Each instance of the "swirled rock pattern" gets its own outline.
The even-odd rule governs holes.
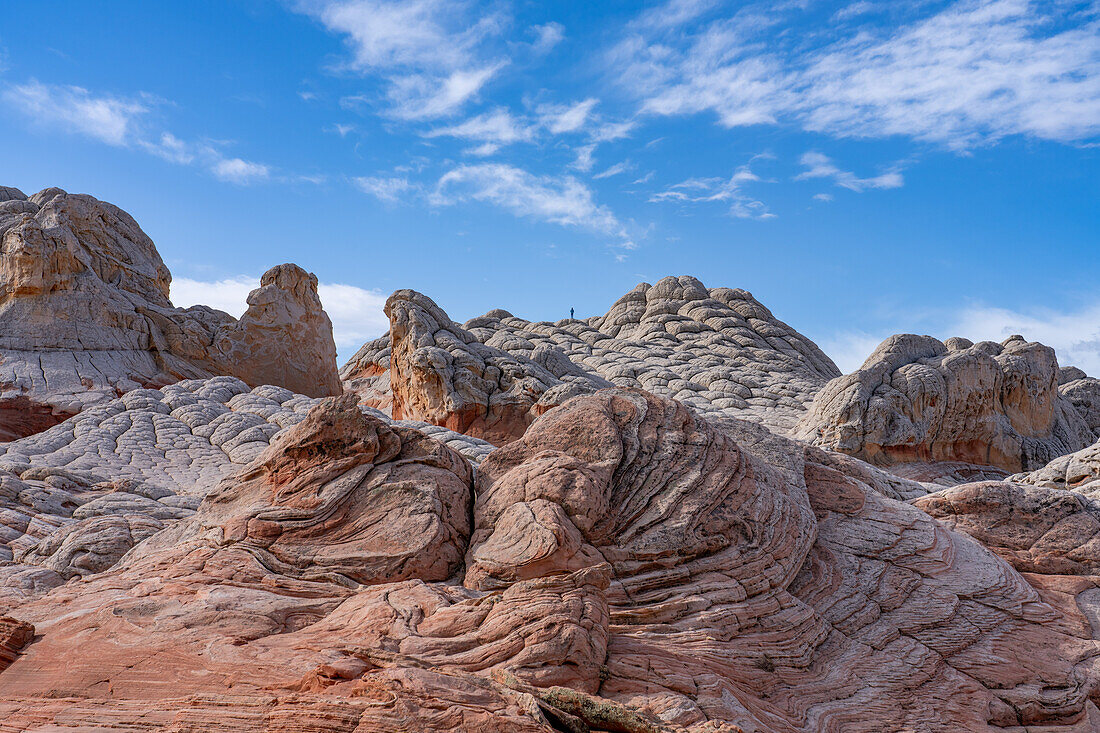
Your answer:
[[[792,427],[818,390],[830,379],[841,374],[835,365],[814,343],[777,319],[746,290],[706,287],[693,276],[666,277],[654,285],[642,283],[618,300],[605,315],[584,320],[565,320],[555,324],[529,322],[498,310],[467,322],[464,327],[487,345],[530,358],[541,350],[555,349],[589,372],[600,375],[617,386],[642,388],[652,393],[674,398],[704,414],[724,414],[760,422],[780,431]]]
[[[533,730],[677,731],[1092,730],[1100,719],[1095,704],[1100,655],[1086,607],[1060,601],[1052,588],[1040,589],[982,545],[895,498],[918,487],[858,461],[773,435],[756,424],[707,420],[678,402],[633,389],[608,389],[570,400],[537,419],[522,437],[488,455],[474,475],[461,455],[341,400],[326,400],[210,494],[194,513],[134,547],[115,567],[19,604],[8,613],[35,628],[37,636],[0,676],[0,720],[19,729],[105,725],[141,730],[178,729],[403,730]]]
[[[241,469],[267,449],[272,437],[302,421],[318,400],[269,385],[250,390],[244,382],[231,376],[204,380],[187,380],[156,390],[136,390],[108,403],[91,407],[71,419],[40,434],[0,446],[0,602],[38,595],[73,577],[88,577],[112,567],[135,544],[182,518],[188,517],[222,478]],[[476,466],[492,448],[489,444],[425,423],[396,422],[376,411],[367,412],[396,429],[411,429],[455,450]]]
[[[1005,558],[1019,571],[1049,575],[1100,576],[1100,498],[1074,491],[1006,482],[977,482],[954,487],[916,499],[914,504],[952,528],[966,533]],[[1100,582],[1092,582],[1090,586],[1100,587]]]
[[[884,341],[857,372],[833,379],[817,396],[808,412],[803,416],[794,434],[804,440],[886,466],[901,463],[957,462],[998,467],[1010,472],[1037,469],[1056,457],[1080,449],[1095,440],[1095,436],[1075,407],[1058,393],[1059,370],[1053,349],[1012,336],[1001,344],[952,339],[946,344],[928,336],[898,335]]]
[[[314,397],[340,393],[331,325],[317,295],[317,278],[294,265],[281,265],[268,271],[248,299],[248,310],[240,320],[205,306],[173,309],[168,297],[171,276],[152,242],[131,216],[119,208],[86,195],[72,195],[53,187],[29,197],[7,187],[0,206],[0,442],[32,434],[59,422],[88,406],[142,387],[156,387],[186,378],[236,375],[251,385],[277,384]]]
[[[353,392],[359,396],[361,404],[377,409],[392,417],[393,396],[391,391],[390,368],[391,352],[390,335],[388,331],[384,336],[364,344],[340,370],[339,375],[346,391]]]

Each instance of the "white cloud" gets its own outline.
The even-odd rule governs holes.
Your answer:
[[[778,11],[765,16],[744,12],[709,22],[689,32],[639,24],[610,54],[624,85],[640,97],[643,111],[660,115],[677,115],[711,111],[725,127],[792,122],[808,130],[849,137],[884,137],[902,135],[960,150],[1014,134],[1064,142],[1083,141],[1100,134],[1100,10],[1095,6],[1015,0],[962,0],[928,15],[927,4],[907,7],[911,20],[897,28],[866,22],[840,30],[825,44],[782,25],[786,18]],[[858,3],[848,8],[851,18],[864,8]]]
[[[564,27],[559,23],[551,21],[545,24],[532,26],[530,30],[535,34],[536,38],[532,46],[533,51],[537,54],[543,54],[547,53],[559,44],[565,38]]]
[[[543,125],[553,134],[560,134],[574,132],[584,127],[598,101],[594,98],[588,98],[572,105],[543,105],[538,111]]]
[[[835,199],[831,194],[825,193],[818,193],[813,196],[814,200],[825,202],[829,202]]]
[[[874,9],[874,4],[866,0],[859,0],[836,11],[832,17],[832,22],[843,22],[870,12]]]
[[[818,152],[807,152],[801,156],[800,163],[807,169],[796,176],[794,180],[803,180],[821,178],[832,179],[837,185],[856,192],[861,192],[867,189],[891,189],[903,186],[904,180],[900,172],[893,170],[875,177],[859,178],[852,172],[839,169],[828,156]]]
[[[535,175],[513,166],[501,164],[461,165],[443,175],[437,185],[432,200],[439,205],[453,204],[468,200],[486,202],[507,210],[517,216],[534,218],[562,225],[579,227],[625,240],[625,228],[609,209],[596,203],[593,192],[573,176],[552,177]]]
[[[675,28],[709,11],[717,4],[717,0],[670,0],[664,4],[650,9],[645,12],[637,19],[636,24],[640,26],[667,29]]]
[[[138,145],[148,152],[167,161],[183,165],[189,165],[195,160],[195,154],[187,143],[168,132],[164,132],[157,142],[139,141]]]
[[[221,180],[243,185],[262,180],[266,180],[270,175],[270,168],[266,165],[244,160],[240,158],[221,158],[212,163],[210,169],[213,174]]]
[[[495,147],[488,152],[495,152],[496,147],[533,139],[534,135],[532,128],[514,118],[506,109],[498,108],[492,111],[473,117],[455,125],[437,128],[424,133],[425,137],[447,136],[493,144]]]
[[[336,283],[321,283],[317,289],[323,305],[333,324],[334,339],[342,357],[346,359],[365,342],[378,337],[388,330],[388,320],[383,312],[386,296],[377,290],[368,290],[352,285]],[[221,310],[239,318],[247,308],[246,298],[251,291],[259,286],[259,277],[241,275],[214,281],[202,281],[186,278],[175,278],[171,285],[171,300],[178,308],[202,304]]]
[[[457,70],[444,77],[417,74],[394,78],[389,97],[392,103],[391,115],[408,120],[422,120],[448,116],[455,113],[474,97],[493,75],[504,66],[500,64],[467,70]]]
[[[486,40],[501,33],[506,19],[494,13],[471,18],[471,3],[451,0],[302,0],[297,9],[318,19],[329,31],[344,35],[352,55],[346,66],[362,73],[383,76],[389,83],[390,114],[405,119],[428,119],[454,114],[468,101],[505,65],[505,61],[487,58],[483,46]]]
[[[591,170],[594,164],[594,152],[596,148],[596,144],[586,144],[575,149],[576,157],[570,167],[583,172],[587,172]]]
[[[1,95],[5,106],[30,118],[33,124],[56,129],[72,134],[80,134],[114,146],[124,146],[132,143],[141,117],[149,111],[147,104],[142,101],[106,95],[95,95],[82,87],[45,84],[32,80],[25,84],[9,86]]]
[[[625,161],[618,163],[597,174],[593,175],[593,179],[604,179],[618,175],[630,169],[629,163]]]
[[[170,288],[170,298],[175,306],[185,308],[195,305],[205,305],[225,312],[239,319],[247,307],[246,298],[250,291],[259,287],[259,277],[240,275],[215,281],[203,281],[178,277],[173,279]]]
[[[709,178],[691,178],[671,186],[664,191],[653,194],[648,201],[653,202],[707,203],[716,202],[728,202],[730,206],[729,213],[736,218],[757,219],[766,219],[775,218],[775,214],[769,212],[765,204],[745,194],[742,190],[744,186],[761,180],[747,164],[738,168],[729,179],[713,177]]]
[[[626,120],[617,122],[608,122],[602,123],[592,132],[592,139],[598,142],[610,142],[628,137],[629,135],[637,125],[637,122],[633,120]]]
[[[964,335],[973,341],[986,340],[1000,341],[1013,334],[1020,334],[1030,341],[1038,341],[1054,348],[1060,364],[1078,366],[1092,376],[1100,376],[1100,301],[1073,310],[1061,312],[1049,309],[1043,309],[1025,312],[1005,308],[982,305],[972,305],[962,310],[949,326],[948,335]]]
[[[822,341],[820,345],[821,349],[833,360],[843,373],[847,374],[859,369],[878,345],[892,334],[873,335],[862,331],[849,331],[838,333]]]
[[[318,287],[319,296],[325,309],[333,323],[334,339],[338,348],[342,353],[346,350],[356,351],[367,341],[377,338],[389,330],[389,322],[383,310],[387,297],[379,290],[368,290],[351,285],[335,283],[321,283]]]
[[[407,178],[397,177],[358,177],[352,179],[353,183],[362,191],[385,202],[392,203],[400,201],[402,195],[414,190],[414,187]]]
[[[97,95],[81,87],[43,84],[32,80],[26,84],[9,86],[0,96],[7,107],[30,117],[34,124],[84,136],[109,145],[133,147],[170,162],[181,165],[199,164],[224,181],[241,184],[270,179],[272,169],[264,164],[226,156],[211,142],[190,143],[165,130],[153,138],[142,130],[143,118],[150,112],[149,95],[141,95],[141,101],[105,95]]]

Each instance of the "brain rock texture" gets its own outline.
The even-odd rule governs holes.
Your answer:
[[[234,374],[253,386],[274,384],[316,397],[340,392],[330,321],[317,298],[317,278],[294,265],[279,265],[263,275],[260,286],[248,296],[248,310],[239,320],[209,307],[173,308],[168,297],[171,276],[149,238],[125,211],[87,195],[71,195],[54,187],[28,197],[12,187],[0,189],[0,441],[35,433],[90,405],[140,387],[160,386],[184,379]]]

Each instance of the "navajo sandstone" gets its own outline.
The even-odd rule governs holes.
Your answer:
[[[316,295],[316,279],[290,264],[267,273],[240,321],[207,308],[174,309],[167,300],[168,273],[151,242],[127,214],[108,204],[51,189],[31,197],[3,188],[0,317],[5,393],[0,422],[16,440],[0,444],[0,730],[597,731],[1100,731],[1100,382],[1058,362],[1050,348],[1014,336],[1001,344],[905,335],[891,337],[853,374],[845,375],[815,346],[741,289],[709,288],[690,276],[639,285],[600,317],[537,324],[498,310],[459,325],[426,295],[401,289],[386,302],[390,333],[364,346],[337,376],[330,324]]]

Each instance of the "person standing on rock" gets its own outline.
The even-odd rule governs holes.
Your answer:
[[[570,318],[571,320],[574,319],[574,310],[571,306],[570,311]]]

